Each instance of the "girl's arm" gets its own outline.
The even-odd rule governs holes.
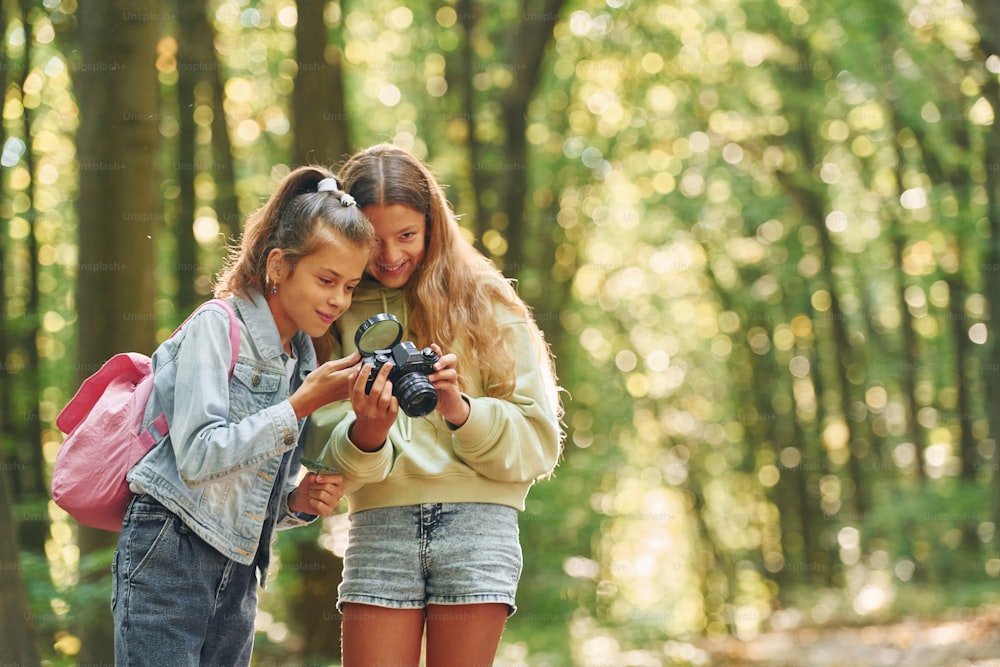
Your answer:
[[[516,321],[501,327],[507,344],[514,354],[516,379],[513,394],[505,399],[464,396],[469,405],[468,417],[463,424],[454,428],[452,434],[454,452],[472,468],[484,476],[499,481],[522,482],[532,481],[550,472],[555,467],[561,448],[561,434],[556,410],[554,380],[543,373],[536,358],[534,341],[526,321]]]
[[[176,367],[176,381],[173,398],[173,408],[169,411],[171,440],[181,479],[191,487],[196,487],[284,453],[297,445],[299,431],[295,412],[287,397],[255,410],[237,421],[230,423],[230,393],[229,364],[231,353],[228,335],[228,316],[220,309],[206,308],[185,325],[181,346],[174,360]],[[237,368],[233,381],[247,383],[252,389],[254,369]],[[266,375],[257,377],[259,390],[262,376],[273,382],[276,376]]]
[[[297,445],[299,438],[299,421],[322,405],[346,398],[350,379],[360,358],[357,354],[324,363],[310,373],[291,397],[283,396],[278,400],[279,385],[284,385],[283,370],[244,365],[234,372],[233,386],[243,383],[243,400],[250,402],[244,409],[250,412],[233,422],[228,365],[231,358],[228,335],[220,334],[218,323],[198,315],[185,326],[185,336],[197,336],[198,345],[189,345],[176,356],[177,373],[171,425],[171,437],[181,479],[192,488],[285,453]],[[258,396],[270,393],[275,403],[263,407],[257,406]]]
[[[358,485],[382,481],[388,476],[393,462],[392,447],[388,440],[388,432],[395,421],[398,409],[398,402],[392,395],[388,377],[390,365],[386,364],[381,369],[368,394],[364,392],[371,366],[364,365],[352,377],[351,403],[343,402],[335,408],[324,410],[314,416],[313,421],[317,424],[324,422],[329,426],[322,431],[331,433],[323,451],[324,461],[343,473],[350,482]]]

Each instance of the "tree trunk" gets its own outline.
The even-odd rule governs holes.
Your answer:
[[[179,312],[184,316],[203,301],[207,290],[203,280],[214,275],[214,268],[202,267],[199,262],[200,250],[193,231],[197,208],[197,199],[194,184],[198,173],[209,172],[215,186],[215,212],[223,239],[237,235],[240,225],[239,205],[235,193],[233,161],[224,106],[221,66],[214,47],[215,30],[208,16],[205,0],[176,1],[179,28],[177,57],[178,65],[177,95],[180,124],[177,169],[180,194],[174,231],[177,239],[176,271],[179,287],[177,306]],[[210,159],[202,155],[199,163],[198,128],[194,113],[202,104],[211,109],[210,132],[211,136]]]
[[[818,527],[823,523],[823,513],[815,499],[817,495],[815,491],[819,486],[819,477],[816,473],[822,469],[822,447],[815,447],[817,439],[807,435],[793,405],[792,413],[788,418],[793,435],[793,442],[800,443],[801,463],[791,472],[799,501],[798,523],[796,526],[802,537],[803,580],[811,584],[818,585],[822,584],[828,570],[826,553],[822,550],[817,533],[821,532]],[[791,528],[783,522],[783,531]]]
[[[10,454],[14,453],[13,443],[17,438],[8,433],[8,417],[11,413],[15,374],[9,364],[7,354],[9,350],[8,335],[9,321],[4,317],[0,322],[0,363],[0,461],[6,462],[8,457],[8,442],[11,442]],[[9,220],[5,217],[0,219],[0,287],[6,285],[6,274],[7,240],[9,236]],[[3,0],[0,0],[0,35],[7,35],[7,15]],[[0,39],[0,62],[8,62],[7,39]],[[7,313],[7,303],[6,290],[0,288],[0,312]],[[6,146],[6,127],[0,121],[0,147]],[[6,179],[0,179],[0,198],[7,199],[5,189]],[[0,85],[7,90],[7,72],[0,72]]]
[[[990,435],[994,441],[1000,440],[1000,332],[996,324],[1000,316],[1000,164],[994,163],[986,165],[987,220],[990,233],[981,270],[984,296],[987,303],[988,339],[984,348],[985,366],[981,371],[985,379],[986,399],[986,411],[990,424]],[[1000,6],[993,0],[972,0],[971,4],[977,15],[978,20],[976,24],[981,36],[980,49],[982,59],[1000,53]],[[992,486],[992,515],[996,526],[1000,524],[1000,453],[995,452],[991,464],[993,473]],[[1000,87],[995,76],[985,77],[982,92],[996,114],[1000,114]],[[1000,155],[1000,122],[993,121],[987,132],[984,154],[995,159]],[[1000,545],[1000,531],[996,531],[993,540],[994,546]]]
[[[522,0],[521,11],[522,20],[518,29],[510,33],[505,46],[507,58],[515,74],[513,84],[500,94],[499,104],[504,125],[504,139],[500,146],[497,177],[500,224],[505,225],[508,250],[504,257],[507,273],[515,275],[525,269],[525,216],[528,185],[527,139],[526,132],[528,109],[540,79],[545,53],[562,10],[565,0]]]
[[[522,0],[520,14],[522,19],[516,28],[497,40],[500,66],[509,67],[514,76],[511,85],[494,96],[500,110],[503,133],[500,141],[488,148],[479,141],[476,130],[475,74],[480,67],[473,44],[474,35],[481,13],[471,0],[458,0],[456,12],[464,33],[460,58],[462,71],[451,80],[460,81],[463,114],[468,125],[467,142],[475,207],[466,207],[472,217],[475,246],[489,256],[502,260],[501,269],[513,276],[524,269],[525,201],[528,185],[526,121],[528,108],[533,98],[545,60],[544,55],[565,0]],[[506,248],[490,250],[484,239],[487,233],[494,229],[505,234]]]
[[[154,274],[156,223],[162,218],[157,164],[159,95],[155,58],[161,22],[148,17],[162,16],[160,1],[110,0],[92,4],[78,13],[82,58],[74,75],[80,111],[77,150],[80,171],[79,210],[79,274],[77,280],[78,341],[77,362],[78,381],[82,381],[112,355],[122,351],[153,352],[156,324]],[[81,572],[81,581],[96,581],[109,590],[107,596],[77,610],[82,647],[79,657],[80,664],[109,664],[113,662],[113,626],[109,611],[110,579],[103,567]],[[114,546],[115,534],[81,527],[78,539],[82,559]]]
[[[994,165],[995,169],[986,170],[987,216],[990,234],[981,271],[984,296],[987,303],[988,340],[984,352],[985,361],[982,373],[985,380],[986,398],[986,413],[990,422],[990,434],[994,441],[1000,440],[1000,330],[996,327],[1000,317],[1000,169],[1000,165]],[[995,453],[992,461],[993,481],[992,515],[996,525],[1000,525],[1000,464],[1000,453]],[[986,155],[1000,156],[1000,123],[993,122],[987,138]],[[984,94],[995,110],[1000,109],[1000,87],[995,78],[988,78],[984,88]],[[1000,530],[994,535],[994,545],[1000,545]],[[996,34],[1000,34],[999,26]]]
[[[471,206],[464,206],[467,215],[471,218],[474,244],[478,251],[489,254],[482,241],[486,232],[490,227],[483,203],[483,198],[488,186],[484,173],[479,167],[482,161],[483,147],[477,136],[476,108],[474,79],[476,58],[473,44],[474,34],[479,16],[474,7],[472,0],[458,0],[456,7],[459,22],[463,30],[463,37],[459,56],[460,60],[459,73],[454,77],[448,77],[460,84],[462,112],[467,128],[467,149],[469,156],[469,175],[472,186]],[[453,85],[449,85],[449,90],[453,89]]]
[[[804,220],[813,227],[817,234],[822,269],[821,275],[830,299],[830,304],[827,316],[828,320],[829,343],[832,347],[830,358],[839,360],[835,367],[840,415],[847,429],[847,446],[852,449],[847,458],[847,473],[853,487],[855,516],[864,517],[868,510],[868,494],[860,467],[859,458],[854,450],[857,438],[857,429],[851,417],[851,383],[848,376],[848,368],[854,359],[846,324],[846,317],[840,304],[834,270],[834,247],[824,223],[825,207],[822,195],[816,192],[808,185],[797,182],[795,176],[778,172],[776,176],[791,198],[802,210]],[[800,145],[804,164],[815,164],[814,148],[808,135],[806,120],[802,118],[798,120],[800,131]],[[817,401],[822,402],[822,397],[818,396]]]
[[[199,16],[201,20],[199,31],[202,36],[200,41],[206,48],[206,62],[210,62],[210,73],[209,82],[211,86],[212,104],[212,113],[211,134],[213,161],[213,177],[216,188],[216,215],[219,222],[223,239],[237,236],[241,227],[241,217],[238,198],[235,185],[235,172],[232,149],[224,103],[225,102],[223,73],[213,45],[215,36],[214,28],[203,11]]]
[[[295,27],[298,70],[292,97],[292,119],[294,130],[294,161],[296,165],[313,164],[332,165],[346,159],[351,150],[349,118],[345,108],[340,47],[330,43],[330,33],[324,19],[326,0],[297,0],[298,19]]]
[[[809,476],[807,483],[811,483],[810,492],[813,497],[820,496],[818,511],[815,504],[808,505],[810,509],[806,519],[814,529],[812,540],[814,547],[810,554],[810,563],[816,563],[815,571],[818,576],[817,585],[834,586],[834,574],[832,564],[840,563],[836,542],[821,539],[824,530],[820,527],[824,521],[837,520],[837,511],[829,512],[823,504],[821,485],[823,476],[833,475],[825,447],[822,442],[822,430],[827,418],[827,410],[822,398],[826,389],[826,385],[823,374],[818,367],[821,362],[822,357],[815,345],[797,347],[800,354],[808,358],[811,370],[810,378],[812,382],[815,406],[815,417],[807,423],[812,427],[807,430],[805,422],[796,415],[797,431],[802,434],[801,439],[804,445],[803,461],[811,460],[817,474]],[[804,310],[812,322],[816,321],[816,314],[810,305]]]
[[[49,496],[45,475],[45,464],[41,446],[40,395],[38,372],[20,373],[17,390],[22,397],[15,410],[23,417],[13,423],[17,445],[12,452],[11,459],[17,462],[21,473],[13,481],[14,502],[21,508],[18,530],[20,545],[36,554],[44,554],[44,545],[48,535],[48,519],[44,508]],[[40,326],[36,223],[34,154],[30,139],[21,161],[29,176],[27,185],[23,191],[28,200],[28,208],[23,214],[29,226],[24,249],[26,256],[30,258],[26,287],[28,298],[21,327],[17,330],[16,345],[23,350],[28,369],[39,369],[39,358],[37,342]],[[33,32],[31,14],[33,10],[32,3],[22,0],[20,17],[26,33],[22,63],[21,90],[31,70]],[[24,137],[31,138],[33,111],[25,106],[21,117]]]
[[[964,310],[965,288],[957,277],[951,276],[947,281],[950,292],[950,305],[948,312],[955,348],[956,402],[956,421],[959,426],[959,447],[962,461],[960,475],[961,480],[971,484],[975,482],[978,459],[976,440],[973,433],[971,394],[967,375],[973,351],[968,336],[968,326]]]
[[[906,287],[903,281],[903,271],[897,271],[900,283],[898,287],[898,306],[901,314],[900,331],[902,339],[902,358],[898,372],[901,390],[906,407],[906,431],[915,451],[915,475],[920,480],[927,480],[923,463],[925,446],[924,439],[917,417],[919,406],[917,395],[918,370],[920,366],[920,344],[914,329],[914,319],[904,296]],[[902,266],[905,244],[905,240],[901,231],[897,231],[893,243],[895,266]],[[893,226],[898,230],[900,225],[899,221],[894,215]]]
[[[195,119],[197,85],[205,78],[202,70],[208,63],[201,59],[202,51],[212,45],[206,44],[200,27],[204,20],[205,0],[177,0],[175,4],[178,24],[177,35],[177,63],[178,75],[176,87],[179,127],[176,169],[176,178],[180,189],[173,228],[177,249],[174,267],[178,285],[176,305],[180,313],[192,312],[198,301],[195,286],[198,273],[198,259],[197,244],[193,231],[196,209],[195,179],[197,174],[197,127]]]
[[[33,667],[41,664],[35,643],[35,630],[26,592],[23,571],[20,564],[16,534],[16,522],[13,517],[11,498],[8,487],[8,474],[6,469],[0,469],[0,642],[3,664],[25,665]]]

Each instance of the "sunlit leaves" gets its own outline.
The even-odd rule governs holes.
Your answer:
[[[791,0],[779,3],[781,19],[794,29],[753,32],[741,10],[717,11],[713,5],[636,7],[628,17],[614,14],[611,35],[630,24],[661,33],[659,50],[639,55],[630,68],[607,66],[616,54],[613,42],[578,59],[573,72],[557,63],[556,75],[577,80],[574,105],[587,114],[569,113],[576,135],[563,143],[563,154],[592,168],[606,160],[611,170],[596,170],[614,199],[618,175],[639,188],[634,230],[630,218],[591,214],[595,231],[573,285],[578,298],[612,314],[627,332],[613,360],[630,394],[643,406],[652,405],[660,419],[636,419],[634,426],[645,437],[687,437],[697,444],[713,420],[722,419],[734,393],[719,391],[705,410],[690,394],[703,390],[698,371],[752,377],[724,368],[749,351],[773,362],[788,381],[790,397],[773,396],[774,415],[792,415],[806,425],[827,412],[816,384],[831,379],[836,359],[816,358],[815,343],[830,335],[834,315],[885,335],[899,326],[900,314],[890,277],[893,266],[887,236],[886,201],[915,222],[928,222],[936,209],[958,215],[962,205],[934,191],[922,166],[899,168],[922,147],[904,127],[895,137],[887,130],[895,120],[879,86],[893,73],[914,81],[922,77],[911,55],[899,47],[890,70],[860,53],[880,51],[877,42],[847,50],[847,36],[860,19],[851,10],[834,20]],[[916,277],[957,270],[957,256],[936,234],[903,246],[903,273]],[[774,173],[791,174],[796,186],[821,191],[831,204],[819,220],[807,221],[781,203],[782,188],[767,176]],[[825,148],[810,160],[793,150],[802,96],[788,85],[789,78],[812,82],[815,106],[801,119],[814,124]],[[843,417],[833,416],[817,426],[827,459],[834,468],[847,464],[852,451]],[[759,491],[778,488],[785,468],[802,466],[803,452],[786,446],[780,462],[763,462],[752,477]],[[643,138],[625,152],[606,147],[601,121],[643,122]],[[880,386],[865,409],[885,416],[874,428],[900,433],[900,407],[890,390]],[[814,224],[823,226],[836,251],[865,258],[856,273],[839,266],[831,284],[809,284],[828,279],[831,259]],[[780,538],[730,546],[734,551],[759,549],[767,571],[780,573],[785,565]],[[828,475],[816,491],[825,511],[837,512],[853,495],[841,491],[839,475]],[[937,315],[948,306],[948,297],[917,313],[914,328],[928,341],[943,333]],[[614,328],[598,336],[601,326],[586,328],[582,344],[597,359],[608,361]],[[763,323],[718,315],[722,309],[705,295],[734,298],[737,311],[759,308]],[[589,40],[601,12],[571,16],[568,29],[580,40]],[[699,477],[728,477],[712,455],[703,455]],[[813,53],[807,54],[781,34],[805,34]],[[731,428],[721,444],[738,449],[746,433]],[[984,341],[986,327],[975,321],[966,329],[971,340]],[[852,384],[865,382],[863,367],[853,363],[846,374]],[[939,123],[943,112],[932,105],[922,112],[926,123]],[[976,110],[978,90],[963,83],[961,89]],[[564,57],[581,51],[560,41],[558,50]],[[665,380],[672,371],[680,371],[680,386]],[[715,31],[711,26],[727,21],[729,31]],[[608,219],[619,236],[606,235]],[[712,532],[730,534],[741,529],[730,527]],[[743,498],[739,490],[730,490],[730,498]],[[752,25],[765,25],[757,13]]]

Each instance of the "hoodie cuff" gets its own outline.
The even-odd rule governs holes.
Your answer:
[[[470,406],[470,411],[469,415],[466,420],[466,424],[470,418],[471,420],[471,401],[469,397],[464,394],[460,394],[465,403]],[[445,422],[450,431],[455,431],[465,425],[464,423],[462,426],[456,425],[446,420]]]
[[[492,405],[492,399],[486,398],[479,398],[475,399],[467,399],[470,406],[470,414],[465,424],[452,430],[453,440],[458,447],[463,453],[473,455],[485,446],[489,445],[496,437],[498,419],[495,410]]]
[[[336,465],[345,476],[359,480],[369,480],[372,476],[384,477],[383,471],[387,470],[392,460],[392,447],[385,441],[379,449],[370,452],[362,450],[355,445],[349,438],[350,427],[355,423],[356,419],[345,419],[335,427],[331,437],[333,456]]]

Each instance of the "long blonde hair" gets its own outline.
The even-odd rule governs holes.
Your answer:
[[[358,206],[401,204],[424,215],[427,226],[424,261],[404,289],[409,315],[409,326],[419,345],[460,340],[475,354],[483,375],[484,389],[489,397],[506,398],[512,395],[515,383],[513,352],[505,345],[495,315],[495,306],[499,303],[528,322],[535,344],[535,353],[544,376],[550,381],[553,404],[558,411],[560,405],[554,365],[550,350],[526,305],[500,271],[465,239],[440,185],[427,167],[407,150],[388,144],[380,144],[355,153],[339,171],[344,188],[356,199]]]

